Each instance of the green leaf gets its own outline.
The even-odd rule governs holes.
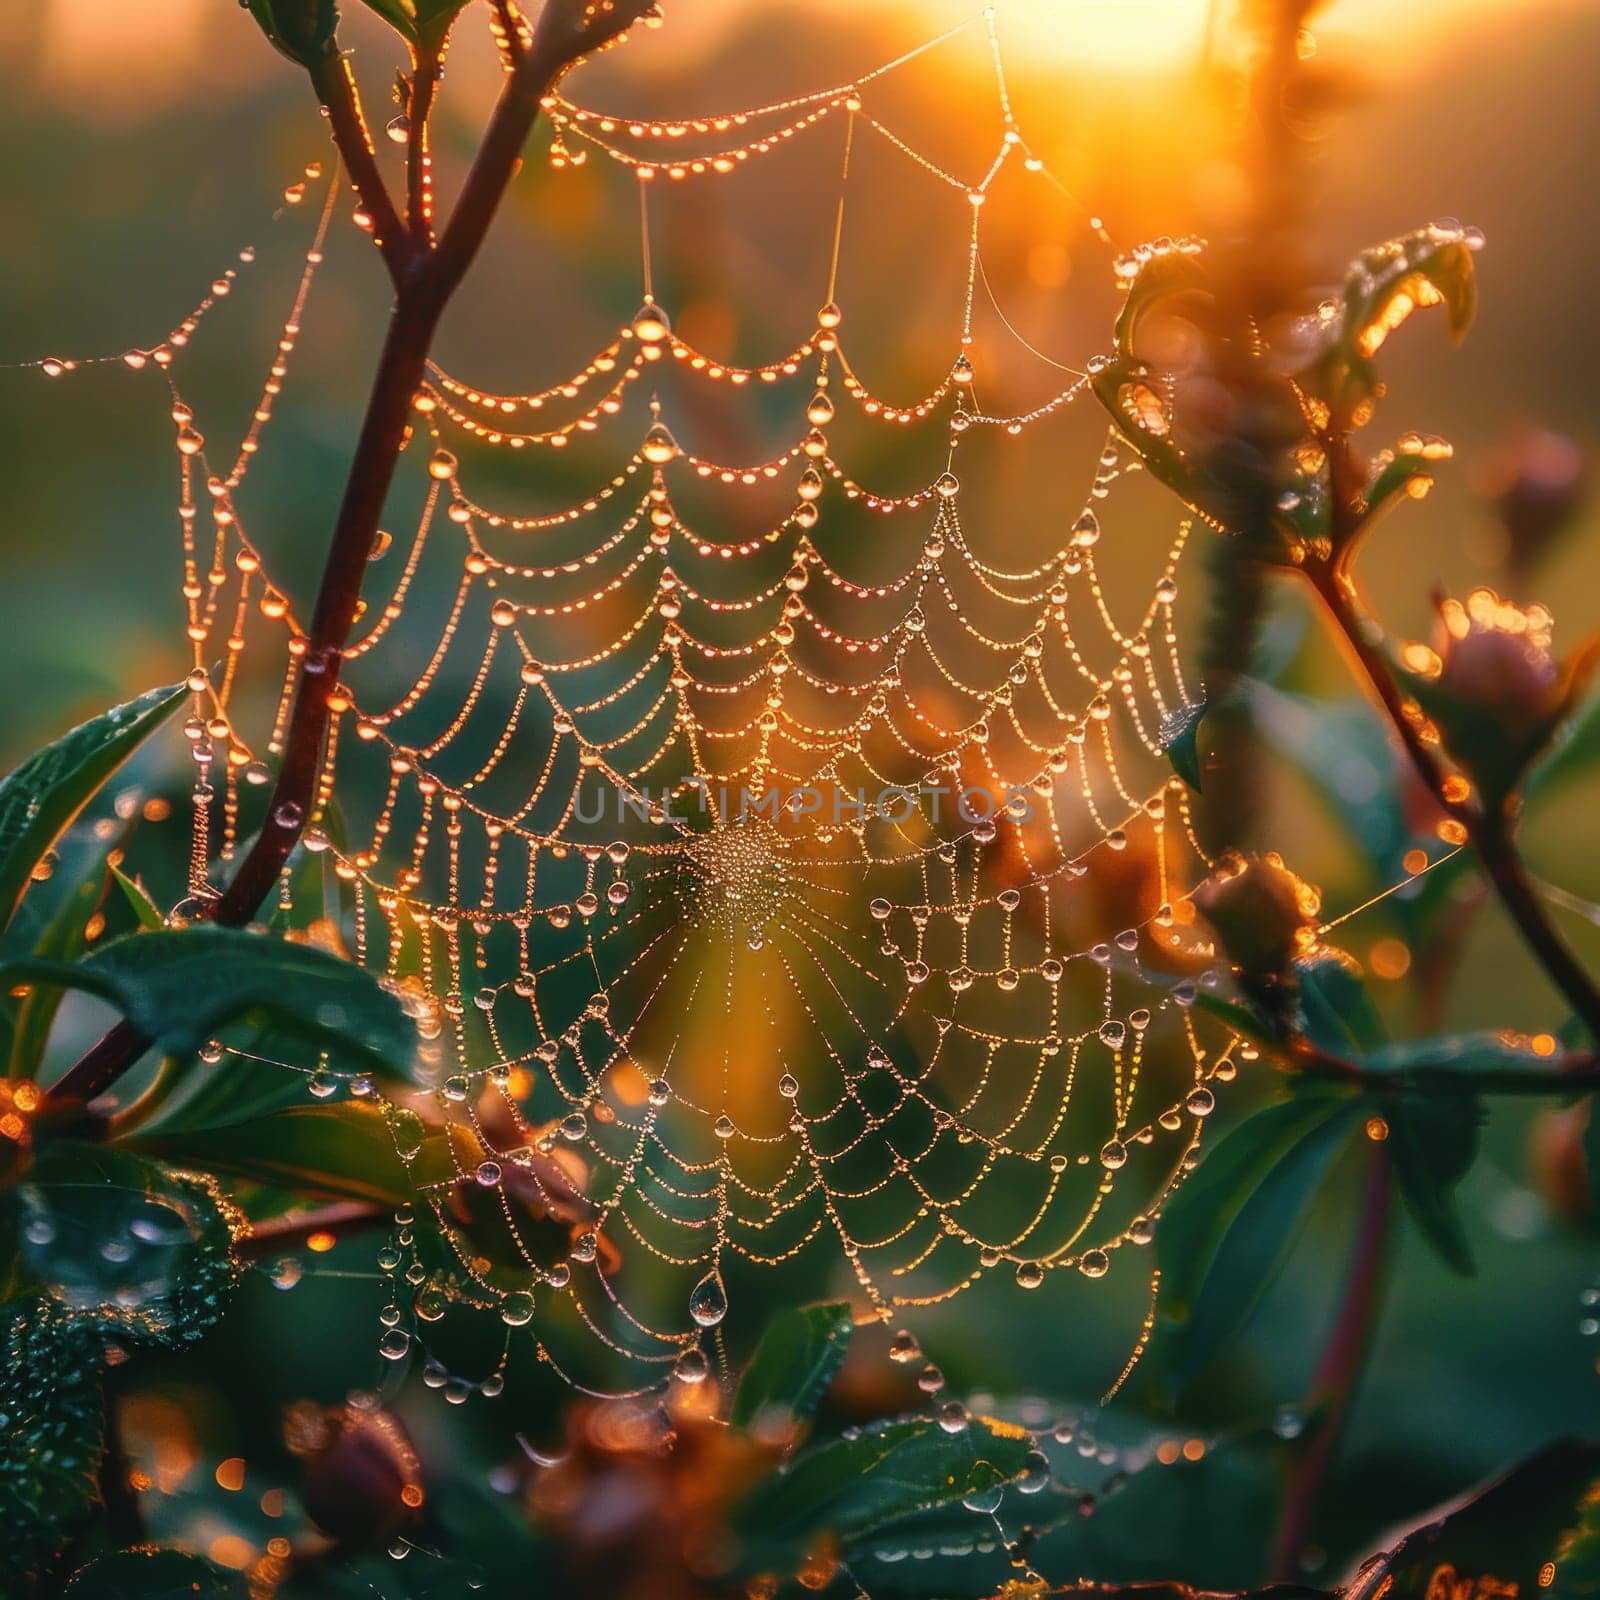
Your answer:
[[[1317,955],[1294,965],[1299,982],[1304,1034],[1316,1047],[1341,1057],[1360,1056],[1383,1047],[1388,1033],[1369,995],[1359,966],[1344,953],[1327,946]]]
[[[1530,800],[1536,795],[1586,773],[1600,762],[1600,697],[1589,700],[1566,725],[1542,760],[1529,772],[1521,788],[1524,800]]]
[[[0,1315],[0,1466],[0,1585],[7,1593],[32,1592],[23,1581],[45,1567],[87,1519],[98,1498],[98,1469],[104,1443],[98,1341],[67,1312],[46,1302],[34,1301]]]
[[[248,8],[270,42],[284,55],[301,66],[310,67],[335,55],[339,14],[334,0],[248,0]]]
[[[164,1054],[187,1058],[233,1022],[266,1020],[310,1050],[328,1050],[333,1071],[351,1074],[372,1072],[404,1077],[414,1072],[418,1037],[399,1000],[363,969],[315,947],[244,930],[207,926],[143,932],[108,943],[74,964],[28,957],[0,966],[0,981],[48,981],[96,995],[116,1007],[141,1035]]]
[[[298,1052],[294,1042],[269,1033],[249,1038],[243,1057],[229,1053],[214,1068],[195,1060],[166,1060],[150,1089],[128,1112],[129,1121],[144,1133],[170,1135],[228,1127],[263,1117],[292,1106],[304,1106],[309,1093],[306,1072],[278,1064],[277,1056],[293,1056]],[[120,1138],[130,1122],[117,1121],[113,1133]]]
[[[209,1178],[166,1168],[126,1150],[60,1140],[43,1145],[21,1182],[6,1192],[2,1204],[17,1241],[18,1262],[25,1282],[71,1311],[88,1315],[102,1329],[165,1345],[180,1345],[199,1337],[222,1314],[238,1274],[231,1252],[240,1218]]]
[[[0,927],[10,922],[40,860],[117,767],[174,711],[186,693],[182,684],[155,689],[82,724],[29,757],[0,783]]]
[[[1143,364],[1123,355],[1096,366],[1091,364],[1090,387],[1116,425],[1119,431],[1154,476],[1214,527],[1221,527],[1216,509],[1217,485],[1169,437],[1137,426],[1129,412],[1128,400],[1135,386],[1148,381],[1149,375]]]
[[[1200,724],[1209,709],[1207,701],[1203,699],[1174,708],[1162,718],[1158,732],[1158,741],[1174,770],[1197,793],[1202,788],[1200,760],[1197,748],[1197,740]]]
[[[246,1575],[221,1568],[200,1557],[181,1550],[144,1547],[113,1552],[98,1558],[79,1570],[64,1592],[63,1600],[245,1600],[250,1591]]]
[[[421,1122],[413,1113],[358,1100],[326,1105],[308,1105],[225,1126],[194,1131],[137,1133],[128,1141],[132,1147],[163,1159],[320,1198],[365,1200],[394,1207],[414,1198],[413,1182],[396,1148],[397,1135],[405,1140],[414,1124],[419,1143]]]
[[[1205,269],[1198,255],[1187,251],[1164,250],[1149,257],[1139,268],[1115,324],[1115,335],[1119,352],[1132,357],[1139,325],[1147,314],[1158,305],[1175,298],[1210,297]]]
[[[10,1078],[36,1078],[52,1026],[64,995],[59,984],[32,984],[17,1004],[7,1072]],[[86,925],[102,895],[102,885],[92,879],[76,886],[41,935],[33,953],[44,960],[71,962],[84,950]]]
[[[1564,1441],[1551,1445],[1464,1504],[1411,1533],[1380,1558],[1363,1565],[1356,1580],[1343,1592],[1346,1600],[1422,1600],[1439,1593],[1440,1573],[1449,1573],[1448,1593],[1488,1596],[1549,1596],[1553,1600],[1593,1600],[1597,1572],[1595,1519],[1600,1496],[1600,1442]]]
[[[1364,251],[1351,266],[1343,289],[1341,306],[1328,348],[1304,376],[1316,392],[1338,408],[1346,410],[1373,392],[1376,382],[1373,359],[1391,331],[1405,321],[1413,309],[1430,301],[1444,305],[1451,337],[1459,341],[1471,324],[1477,306],[1472,243],[1463,229],[1430,226]]]
[[[749,1572],[791,1572],[820,1535],[828,1532],[845,1541],[877,1527],[993,1490],[1026,1474],[1035,1449],[1032,1437],[1024,1428],[973,1415],[952,1432],[931,1417],[876,1423],[854,1435],[803,1453],[792,1464],[758,1483],[732,1515],[732,1530],[742,1546],[742,1567]]]
[[[730,1418],[735,1426],[748,1429],[759,1420],[775,1416],[787,1421],[800,1421],[812,1414],[845,1357],[853,1328],[849,1304],[834,1302],[786,1309],[768,1324],[742,1377],[733,1400]]]
[[[1204,1156],[1196,1173],[1179,1188],[1163,1212],[1156,1233],[1163,1278],[1161,1312],[1166,1325],[1161,1346],[1165,1368],[1178,1388],[1184,1387],[1249,1318],[1264,1291],[1283,1263],[1333,1162],[1346,1145],[1364,1109],[1359,1099],[1308,1090],[1245,1119]]]
[[[1433,1071],[1465,1075],[1526,1071],[1540,1066],[1540,1058],[1525,1044],[1515,1042],[1498,1033],[1465,1033],[1443,1035],[1394,1043],[1364,1055],[1360,1063],[1366,1070],[1423,1080]]]
[[[113,865],[110,869],[112,879],[122,893],[133,912],[140,928],[147,932],[165,927],[165,918],[141,883],[129,877],[117,866]]]
[[[1456,1205],[1454,1189],[1475,1159],[1483,1116],[1481,1105],[1473,1096],[1427,1096],[1410,1094],[1374,1105],[1390,1127],[1385,1147],[1402,1197],[1419,1230],[1451,1268],[1465,1277],[1475,1273],[1472,1251]]]
[[[437,51],[444,43],[456,18],[465,5],[467,0],[362,0],[365,4],[412,44],[421,44],[431,51]]]
[[[1380,468],[1368,487],[1366,495],[1367,509],[1364,526],[1369,529],[1404,495],[1413,480],[1432,479],[1435,465],[1419,454],[1403,452],[1395,455]]]

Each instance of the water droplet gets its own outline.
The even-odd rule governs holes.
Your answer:
[[[910,1331],[902,1329],[895,1334],[889,1346],[888,1355],[891,1360],[901,1364],[907,1364],[921,1358],[921,1350],[917,1338]]]
[[[713,1268],[696,1284],[689,1297],[689,1311],[694,1323],[703,1328],[712,1328],[721,1323],[728,1312],[728,1302],[725,1288],[719,1272]]]
[[[998,1510],[1002,1502],[1004,1490],[1004,1481],[997,1469],[988,1461],[981,1461],[974,1466],[962,1498],[962,1504],[967,1510],[982,1514],[990,1514]]]
[[[685,1350],[674,1363],[673,1374],[678,1381],[688,1385],[696,1385],[704,1381],[709,1375],[709,1365],[703,1352],[698,1347],[692,1347]]]

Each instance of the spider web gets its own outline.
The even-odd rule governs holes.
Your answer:
[[[1150,1242],[1164,1198],[1188,1170],[1235,1046],[1195,1018],[1190,894],[1210,866],[1161,746],[1189,705],[1174,614],[1187,522],[1153,558],[1143,601],[1120,615],[1096,567],[1103,539],[1118,537],[1114,491],[1138,465],[1112,434],[1078,471],[1040,450],[1057,511],[1046,545],[1015,566],[990,558],[996,539],[963,516],[962,471],[976,441],[1038,437],[1085,393],[1084,376],[1018,415],[985,411],[971,358],[983,205],[1004,173],[1055,183],[1014,119],[992,18],[984,18],[1003,133],[976,184],[923,155],[870,110],[877,82],[920,50],[840,87],[686,122],[640,121],[553,98],[551,163],[613,162],[639,191],[644,304],[582,368],[537,390],[494,394],[434,365],[416,397],[412,445],[422,510],[401,536],[379,535],[366,605],[345,659],[312,817],[279,889],[279,923],[348,951],[397,985],[417,1019],[437,1080],[423,1102],[388,1097],[332,1060],[289,1062],[319,1098],[350,1094],[385,1120],[418,1193],[379,1259],[395,1286],[379,1348],[393,1359],[427,1347],[446,1312],[471,1307],[506,1324],[500,1365],[450,1388],[495,1393],[519,1348],[586,1393],[636,1394],[726,1371],[744,1285],[773,1268],[822,1284],[842,1260],[857,1321],[892,1327],[891,1358],[923,1363],[914,1317],[999,1275],[1030,1291],[1058,1271],[1098,1280]],[[341,192],[333,178],[257,405],[231,460],[203,435],[179,385],[184,347],[252,258],[247,250],[165,341],[105,359],[163,372],[173,395],[196,780],[187,917],[217,895],[280,753],[306,632],[240,504],[284,384]],[[829,276],[810,335],[764,365],[738,367],[680,338],[650,279],[650,196],[678,182],[709,182],[842,123],[844,154]],[[850,360],[851,307],[836,300],[852,145],[870,134],[971,202],[964,295],[949,374],[925,396],[902,404],[877,395]],[[772,394],[791,441],[756,464],[713,460],[684,445],[663,380]],[[895,494],[857,479],[832,440],[844,422],[935,441],[943,464],[921,487]],[[599,461],[592,493],[539,508],[540,460],[579,450]],[[263,722],[249,689],[276,673],[283,689]],[[206,1057],[244,1071],[249,1052],[217,1044]],[[311,168],[284,195],[299,206],[323,179]],[[1145,250],[1115,260],[1125,280]]]

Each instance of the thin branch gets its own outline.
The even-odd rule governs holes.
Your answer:
[[[1451,799],[1443,764],[1424,738],[1382,649],[1374,641],[1374,629],[1365,614],[1351,576],[1331,563],[1307,572],[1347,647],[1370,684],[1413,765],[1441,809],[1464,830],[1500,900],[1540,964],[1596,1042],[1600,1040],[1600,991],[1562,938],[1528,878],[1505,817],[1487,811],[1472,799]]]
[[[495,24],[499,30],[497,38],[508,66],[514,66],[525,54],[531,34],[525,19],[513,0],[492,0]]]
[[[1548,1066],[1533,1068],[1508,1067],[1483,1069],[1430,1066],[1388,1069],[1374,1068],[1333,1055],[1298,1040],[1288,1045],[1273,1045],[1287,1064],[1306,1076],[1347,1083],[1377,1095],[1410,1092],[1435,1095],[1575,1095],[1600,1088],[1600,1057],[1581,1051],[1552,1058]]]
[[[312,82],[328,114],[334,140],[367,216],[371,218],[374,241],[384,258],[392,280],[398,285],[413,261],[415,252],[379,170],[355,81],[345,56],[336,55],[320,60],[309,69]]]
[[[254,1261],[304,1246],[315,1235],[326,1235],[341,1238],[387,1224],[392,1216],[388,1210],[362,1202],[340,1202],[316,1210],[299,1212],[254,1225],[250,1234],[238,1244],[236,1255],[242,1261]]]
[[[419,249],[402,225],[379,175],[348,66],[339,56],[312,73],[351,176],[374,223],[396,290],[395,302],[330,542],[308,635],[299,645],[299,664],[283,759],[261,830],[212,914],[224,926],[249,923],[273,887],[310,818],[342,653],[358,609],[366,566],[440,317],[479,250],[521,158],[521,152],[544,98],[562,74],[583,57],[615,41],[655,5],[646,0],[546,0],[530,49],[510,74],[445,232],[434,250]],[[48,1090],[49,1103],[85,1105],[112,1085],[144,1052],[149,1043],[125,1023],[113,1029]]]
[[[446,295],[454,291],[477,253],[510,182],[520,166],[523,147],[544,100],[567,70],[583,57],[616,42],[629,27],[656,8],[652,0],[547,0],[534,31],[531,46],[509,75],[452,215],[428,268]]]
[[[407,108],[407,222],[420,247],[429,248],[432,244],[432,160],[430,150],[430,124],[435,95],[442,65],[440,51],[428,45],[420,44],[413,50],[413,69]]]
[[[1372,1148],[1367,1180],[1351,1263],[1337,1315],[1312,1380],[1305,1405],[1308,1431],[1288,1480],[1274,1548],[1273,1573],[1279,1580],[1292,1581],[1300,1574],[1300,1559],[1310,1539],[1326,1474],[1350,1411],[1367,1358],[1383,1296],[1393,1185],[1389,1158],[1380,1144]]]

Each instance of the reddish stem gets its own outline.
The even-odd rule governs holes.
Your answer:
[[[413,72],[407,112],[408,130],[407,175],[407,221],[415,237],[425,249],[432,244],[432,177],[430,143],[430,121],[441,65],[440,51],[427,45],[418,45],[413,53]]]
[[[336,145],[367,216],[371,218],[373,238],[384,259],[392,279],[398,283],[415,256],[408,233],[388,193],[379,170],[357,90],[347,59],[340,54],[319,61],[309,68],[312,83],[327,112]]]
[[[333,1204],[313,1211],[296,1213],[254,1225],[249,1236],[241,1241],[236,1251],[239,1260],[249,1261],[302,1247],[314,1235],[322,1234],[340,1238],[385,1224],[389,1220],[390,1212],[363,1202],[350,1201]]]
[[[1337,1314],[1310,1385],[1305,1405],[1309,1429],[1287,1485],[1274,1548],[1272,1572],[1282,1581],[1296,1581],[1300,1575],[1299,1562],[1310,1538],[1324,1479],[1352,1405],[1369,1350],[1383,1296],[1392,1195],[1390,1164],[1381,1144],[1373,1147],[1351,1263]]]

